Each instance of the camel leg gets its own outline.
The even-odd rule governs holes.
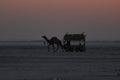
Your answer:
[[[48,46],[48,53],[49,51],[50,43]]]
[[[60,46],[62,50],[63,53],[64,51],[64,47],[62,46]]]
[[[53,45],[52,45],[54,53],[55,51],[55,46]]]
[[[56,51],[58,51],[59,47],[58,43],[57,46]]]

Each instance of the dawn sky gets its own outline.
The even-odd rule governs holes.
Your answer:
[[[120,35],[119,37],[120,31],[120,0],[0,0],[0,41],[3,40],[40,40],[42,35],[45,35],[49,37],[56,36],[61,39],[66,32],[75,34],[77,33],[78,34],[84,32],[87,36],[87,40],[120,40]]]

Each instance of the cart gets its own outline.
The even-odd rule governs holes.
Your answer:
[[[86,42],[84,41],[86,41],[85,37],[87,36],[83,34],[85,33],[79,34],[67,34],[69,33],[65,34],[63,39],[64,47],[64,48],[67,53],[69,51],[74,52],[72,51],[80,52],[78,51],[82,52],[85,52],[86,50]]]

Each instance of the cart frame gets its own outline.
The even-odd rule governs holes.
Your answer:
[[[65,34],[63,39],[64,47],[64,48],[66,52],[69,51],[73,52],[74,51],[79,52],[77,51],[84,52],[86,51],[86,34],[85,36],[83,32],[82,34]],[[76,45],[71,45],[72,40],[73,41],[75,42],[77,41],[80,42]]]

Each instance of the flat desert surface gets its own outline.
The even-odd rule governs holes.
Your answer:
[[[47,46],[39,45],[41,46],[30,45],[20,46],[22,45],[16,46],[8,46],[4,45],[0,46],[0,80],[120,80],[120,43],[112,43],[100,44],[94,45],[91,43],[86,46],[86,52],[62,52],[60,49],[58,52],[54,52],[53,53],[52,48],[50,52],[47,51]]]

